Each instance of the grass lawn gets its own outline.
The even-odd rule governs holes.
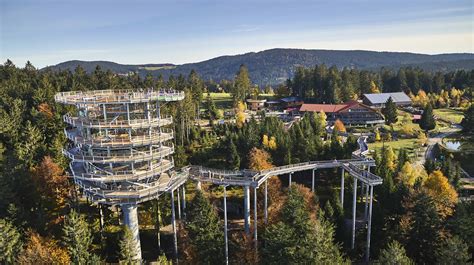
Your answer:
[[[229,93],[221,93],[211,92],[213,93],[209,93],[211,98],[212,98],[215,103],[217,108],[220,109],[228,110],[233,108],[233,104],[232,95]],[[270,99],[276,97],[272,94],[260,94],[259,97],[260,98]],[[203,93],[203,99],[202,103],[204,104],[205,103],[207,99],[208,93]]]
[[[410,127],[413,131],[419,131],[420,129],[419,125],[415,123],[412,122],[412,114],[409,113],[398,109],[397,114],[397,121],[396,123],[392,125],[395,132],[401,132],[403,126],[406,125]],[[384,128],[389,131],[391,130],[391,126],[385,125],[384,124]]]
[[[381,142],[369,143],[369,150],[377,150],[378,153],[384,144],[386,146],[389,146],[397,153],[399,149],[404,148],[408,151],[409,154],[412,158],[416,156],[416,149],[418,149],[419,145],[416,138],[412,139],[401,139],[396,141],[386,142]]]
[[[464,116],[463,112],[459,110],[453,109],[444,108],[442,109],[434,109],[433,111],[435,116],[436,116],[440,119],[450,122],[455,123],[460,123],[462,120]]]

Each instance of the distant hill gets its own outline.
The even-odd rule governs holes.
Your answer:
[[[340,68],[345,67],[374,70],[383,67],[396,69],[402,66],[416,66],[431,71],[448,71],[460,69],[474,69],[474,54],[465,53],[432,55],[400,52],[382,52],[354,50],[354,51],[286,49],[273,49],[262,51],[230,56],[222,56],[201,62],[178,65],[164,64],[124,65],[106,61],[67,61],[54,66],[46,67],[54,70],[65,69],[73,71],[78,64],[90,72],[98,65],[103,69],[108,70],[121,74],[126,74],[130,72],[136,72],[144,76],[149,72],[156,76],[160,74],[167,78],[171,75],[188,75],[191,70],[195,69],[203,79],[219,81],[223,79],[232,79],[242,63],[248,67],[252,82],[261,85],[273,85],[281,83],[293,75],[297,66],[311,67],[318,64],[334,65]]]

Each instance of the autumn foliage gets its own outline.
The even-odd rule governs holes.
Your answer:
[[[46,156],[39,165],[32,170],[32,178],[38,192],[38,196],[40,197],[40,205],[44,208],[48,215],[50,221],[48,225],[53,226],[61,222],[63,218],[64,210],[66,206],[68,198],[70,198],[71,186],[67,178],[64,174],[64,171],[48,156]]]
[[[57,242],[51,239],[41,237],[40,235],[30,230],[29,234],[29,238],[27,244],[25,248],[21,254],[18,259],[18,264],[37,264],[41,265],[45,264],[70,264],[70,258],[66,250],[58,245]]]
[[[334,130],[336,130],[338,132],[346,132],[346,130],[345,126],[341,120],[337,119],[334,124]]]
[[[458,195],[456,191],[449,182],[447,178],[443,174],[441,171],[438,170],[431,173],[423,184],[423,186],[434,201],[437,209],[441,217],[445,218],[452,215],[456,204],[458,199]]]

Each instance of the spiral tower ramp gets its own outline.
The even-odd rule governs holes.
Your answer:
[[[64,155],[71,159],[70,170],[75,182],[82,190],[84,195],[96,203],[120,206],[123,212],[124,222],[131,230],[136,244],[137,259],[141,259],[141,254],[137,210],[138,204],[155,198],[179,181],[187,178],[186,172],[177,173],[173,170],[174,164],[172,156],[174,149],[173,142],[172,117],[165,117],[161,115],[160,108],[163,103],[178,101],[184,99],[184,91],[146,89],[137,91],[127,90],[106,90],[63,92],[55,95],[55,102],[75,106],[73,113],[66,114],[63,118],[68,125],[64,132],[70,141],[67,148],[63,150]]]

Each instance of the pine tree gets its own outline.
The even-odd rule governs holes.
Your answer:
[[[216,212],[208,198],[206,198],[202,192],[198,190],[190,205],[187,215],[188,216],[187,220],[186,227],[189,232],[189,238],[196,251],[199,262],[203,264],[220,264],[224,258],[224,239],[222,229]]]
[[[387,248],[382,250],[378,259],[377,264],[390,265],[414,265],[415,263],[406,255],[406,251],[400,243],[396,241],[393,241],[388,244]]]
[[[71,262],[74,264],[87,264],[91,256],[90,252],[89,252],[92,240],[91,232],[87,223],[83,216],[79,215],[76,211],[72,210],[70,214],[66,217],[63,229],[63,241],[68,251],[71,258]]]
[[[445,239],[436,253],[437,263],[440,264],[454,264],[452,265],[470,264],[469,261],[471,259],[467,244],[463,240],[456,236]]]
[[[436,122],[433,115],[433,109],[431,105],[432,104],[427,104],[423,111],[423,113],[420,122],[420,126],[423,130],[428,131],[434,129],[436,126]]]
[[[461,124],[463,127],[463,131],[468,132],[474,132],[474,104],[471,104],[469,108],[465,111],[463,120],[462,120]]]
[[[422,264],[435,264],[435,253],[438,247],[440,241],[441,221],[434,202],[430,196],[422,191],[416,191],[413,197],[405,202],[408,207],[406,207],[408,223],[409,225],[406,232],[407,236],[407,251],[409,256],[413,258],[415,262]]]
[[[345,263],[338,246],[333,242],[334,230],[330,223],[321,218],[320,220],[313,220],[310,216],[310,211],[308,204],[299,188],[295,184],[295,187],[289,190],[288,198],[280,213],[281,221],[266,228],[263,236],[265,240],[266,244],[262,252],[263,258],[269,264],[326,264],[330,263],[339,264]]]
[[[384,115],[386,124],[389,125],[396,123],[398,119],[397,116],[397,107],[395,103],[393,101],[391,97],[389,97],[389,98],[385,104],[384,108],[382,110],[382,114]]]
[[[244,101],[249,94],[250,92],[251,82],[249,76],[248,70],[246,66],[242,64],[239,69],[235,78],[232,94],[235,104],[239,101]]]
[[[17,230],[11,223],[4,219],[0,219],[0,253],[2,253],[0,256],[0,263],[5,264],[15,264],[17,256],[21,249],[22,245],[20,233]]]
[[[228,164],[230,169],[238,170],[240,168],[240,164],[241,162],[240,157],[237,151],[237,148],[232,139],[230,139],[227,147],[228,149],[226,160],[227,164]]]
[[[124,226],[123,231],[122,237],[119,243],[120,251],[121,263],[124,264],[129,265],[136,264],[140,264],[140,261],[136,260],[136,256],[138,255],[135,241],[132,234],[131,230],[126,226]]]

